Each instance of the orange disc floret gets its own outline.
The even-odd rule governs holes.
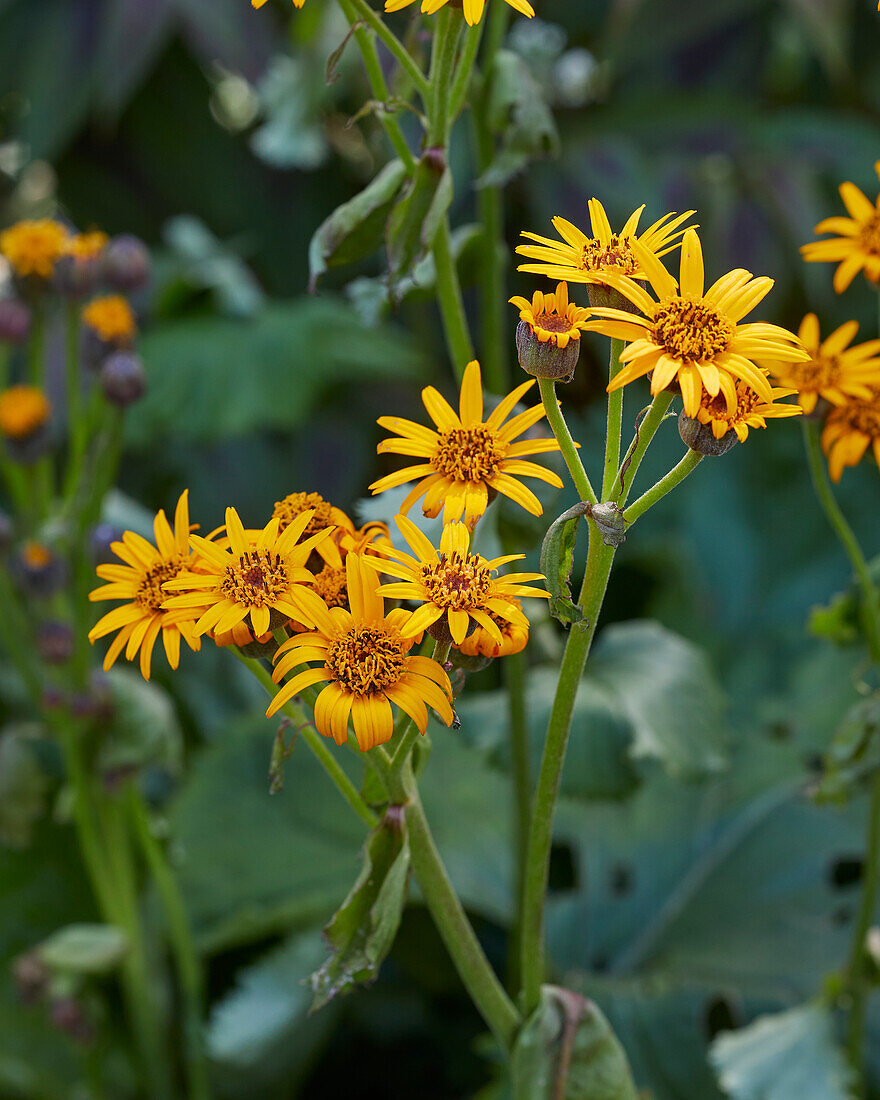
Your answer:
[[[93,299],[82,310],[82,321],[90,328],[106,343],[124,344],[129,343],[136,333],[136,321],[134,313],[127,299],[121,295],[107,295]]]
[[[35,276],[45,279],[52,277],[56,261],[63,255],[69,234],[62,224],[52,219],[22,220],[0,233],[0,251],[9,263],[16,275],[22,277]]]
[[[87,232],[74,234],[67,239],[64,245],[63,254],[69,256],[78,261],[85,261],[97,259],[101,256],[109,241],[108,235],[102,231],[93,230]]]
[[[0,393],[0,433],[11,439],[23,439],[33,434],[46,423],[51,415],[51,405],[40,388],[18,384]]]

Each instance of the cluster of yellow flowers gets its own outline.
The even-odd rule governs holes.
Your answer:
[[[202,538],[191,525],[186,491],[179,499],[172,527],[162,510],[154,519],[154,543],[129,530],[111,547],[121,563],[100,565],[96,572],[106,583],[91,593],[91,600],[122,600],[90,632],[91,641],[116,633],[103,662],[108,669],[123,652],[129,661],[139,656],[141,673],[149,679],[153,651],[160,634],[170,666],[178,666],[181,639],[195,651],[206,634],[219,645],[274,647],[274,682],[283,684],[266,711],[270,717],[296,696],[323,685],[314,700],[316,729],[341,744],[347,739],[350,720],[362,751],[388,741],[393,734],[392,703],[405,712],[424,733],[430,706],[447,725],[453,723],[451,682],[443,662],[410,651],[429,632],[444,660],[451,645],[472,656],[496,657],[523,649],[529,629],[519,599],[548,595],[526,583],[542,579],[539,573],[497,573],[521,554],[487,560],[471,550],[471,532],[498,492],[540,515],[541,503],[517,477],[532,475],[560,486],[558,476],[522,456],[558,449],[554,439],[515,440],[544,415],[541,406],[510,416],[532,381],[519,386],[484,419],[480,367],[475,361],[464,372],[458,415],[432,386],[423,390],[423,401],[438,430],[390,416],[379,422],[400,435],[381,444],[378,451],[418,456],[424,463],[393,474],[372,486],[375,492],[417,478],[422,479],[401,507],[404,513],[424,494],[426,514],[436,516],[443,506],[445,524],[438,548],[402,513],[395,522],[412,553],[395,549],[384,523],[372,523],[358,529],[348,516],[315,493],[294,493],[276,504],[273,515],[262,529],[246,530],[235,508],[227,509],[224,526]],[[415,605],[415,610],[385,607],[385,598]],[[383,585],[380,573],[396,579]]]
[[[462,8],[466,22],[472,26],[480,23],[484,12],[486,0],[458,0],[458,6]],[[434,14],[448,3],[456,4],[456,0],[421,0],[421,13],[426,14]],[[517,11],[526,16],[532,17],[536,14],[531,4],[526,0],[505,0],[509,5]],[[418,0],[385,0],[385,12],[395,12],[413,5]],[[251,0],[252,6],[260,9],[268,0]],[[291,0],[296,8],[302,8],[305,0]]]

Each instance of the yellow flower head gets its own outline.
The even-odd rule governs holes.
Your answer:
[[[260,9],[268,0],[251,0],[252,6],[256,9]],[[291,0],[296,8],[302,8],[305,0]]]
[[[590,310],[569,302],[568,289],[566,282],[559,282],[555,294],[536,291],[531,302],[519,295],[510,299],[510,303],[516,305],[520,310],[520,319],[528,324],[532,332],[541,343],[551,343],[564,350],[572,340],[579,341],[581,331],[585,329],[590,315]]]
[[[679,216],[669,213],[638,235],[638,224],[645,207],[641,206],[630,216],[620,233],[613,233],[603,204],[593,197],[588,204],[592,236],[587,235],[570,222],[560,217],[552,218],[552,224],[562,239],[558,241],[529,232],[523,232],[521,236],[538,243],[517,246],[517,253],[537,262],[518,266],[518,270],[571,282],[590,284],[607,284],[618,288],[620,279],[644,279],[648,276],[632,246],[636,240],[655,257],[660,257],[675,249],[684,230],[680,227],[695,211],[689,211]]]
[[[191,569],[168,583],[166,589],[169,596],[163,606],[169,610],[186,611],[195,622],[194,633],[198,637],[209,631],[222,635],[250,617],[252,635],[258,638],[290,618],[313,627],[316,614],[324,605],[310,587],[314,579],[306,564],[313,549],[332,533],[332,529],[323,530],[299,542],[312,517],[312,511],[305,512],[279,533],[279,521],[274,517],[260,532],[246,532],[235,509],[226,510],[226,538],[222,543],[191,535],[191,544],[198,556],[199,573]]]
[[[730,431],[734,431],[739,441],[744,442],[748,435],[749,428],[766,428],[766,418],[788,417],[802,414],[803,410],[799,404],[777,404],[778,399],[792,395],[796,390],[781,388],[772,388],[770,401],[764,401],[756,391],[738,379],[735,383],[736,407],[731,411],[723,394],[719,393],[713,397],[704,390],[696,418],[700,423],[710,426],[714,437],[719,440]]]
[[[108,235],[102,231],[91,231],[83,233],[75,234],[69,237],[64,245],[63,253],[77,261],[83,262],[97,259],[101,256],[109,241]]]
[[[849,398],[871,399],[872,387],[880,387],[880,340],[872,340],[853,347],[849,346],[858,332],[858,323],[854,321],[846,322],[821,342],[819,323],[815,313],[804,316],[797,335],[810,356],[809,361],[782,363],[767,362],[763,364],[781,385],[793,388],[798,394],[798,400],[805,413],[811,413],[820,397],[834,405],[843,405]]]
[[[304,537],[308,537],[332,526],[336,528],[333,539],[324,539],[316,548],[316,552],[329,564],[338,569],[342,568],[342,562],[337,546],[338,539],[343,531],[353,533],[354,525],[348,516],[340,509],[332,505],[316,492],[295,492],[275,504],[272,517],[279,519],[279,532],[284,531],[292,522],[306,511],[312,512],[312,517],[304,531]]]
[[[256,642],[267,645],[274,637],[271,631],[255,639],[253,634],[248,628],[244,621],[242,621],[229,630],[222,633],[212,632],[212,639],[217,646],[222,648],[233,647],[243,648]]]
[[[51,218],[18,222],[0,233],[0,250],[17,276],[23,277],[34,276],[45,279],[52,277],[56,261],[63,255],[69,234],[63,225]]]
[[[181,637],[194,650],[200,649],[200,639],[193,634],[189,615],[163,609],[167,595],[163,588],[164,583],[185,573],[191,559],[188,496],[186,490],[177,501],[173,531],[163,510],[154,519],[155,546],[133,531],[124,532],[121,541],[112,543],[112,549],[123,564],[103,564],[96,567],[97,575],[108,583],[92,591],[89,596],[91,601],[119,600],[126,601],[102,617],[88,635],[91,643],[115,631],[118,632],[107,652],[103,664],[105,671],[112,666],[124,648],[126,658],[131,662],[140,651],[140,670],[145,679],[150,679],[152,651],[161,631],[168,663],[173,669],[178,667]]]
[[[43,391],[36,387],[25,385],[17,385],[0,392],[0,433],[10,439],[23,439],[33,434],[47,422],[51,415],[51,406]]]
[[[492,659],[515,654],[520,652],[527,646],[529,635],[528,623],[508,621],[491,611],[490,616],[500,630],[502,638],[501,643],[483,627],[478,627],[460,644],[459,649],[462,654],[473,657],[483,657]],[[521,610],[521,601],[511,597],[509,601],[512,606]]]
[[[483,16],[486,0],[463,0],[462,6],[466,22],[471,26],[479,24]],[[535,16],[535,12],[528,0],[505,0],[509,5],[522,14],[530,18]],[[421,0],[421,13],[426,14],[434,14],[451,0]],[[413,4],[417,0],[386,0],[385,7],[385,12],[393,12],[398,11]]]
[[[769,379],[754,361],[801,362],[810,358],[793,334],[778,326],[766,323],[739,323],[768,293],[774,281],[766,277],[756,278],[741,268],[727,273],[705,290],[702,249],[696,230],[688,229],[683,237],[679,285],[656,256],[636,241],[631,245],[657,296],[655,301],[646,290],[630,280],[620,283],[619,289],[643,313],[642,317],[614,308],[596,308],[587,328],[628,342],[620,357],[622,367],[607,387],[613,391],[650,372],[652,395],[677,384],[681,391],[686,415],[695,419],[701,406],[704,392],[714,399],[721,392],[732,415],[739,404],[734,380],[740,379],[769,404],[774,399]]]
[[[354,553],[345,559],[350,609],[322,607],[315,615],[317,630],[291,638],[278,649],[273,679],[278,682],[291,671],[298,670],[274,698],[266,713],[270,718],[296,694],[318,683],[325,684],[317,698],[314,709],[315,726],[320,733],[343,745],[347,740],[350,717],[360,749],[366,751],[389,740],[393,733],[392,702],[405,712],[424,734],[428,720],[427,706],[433,708],[446,725],[453,723],[451,684],[441,664],[426,657],[409,655],[415,637],[404,629],[412,617],[410,612],[397,608],[386,615],[377,575]],[[317,668],[303,668],[310,662],[321,665]]]
[[[535,515],[542,515],[542,506],[533,493],[517,479],[524,476],[534,477],[560,488],[562,481],[555,473],[523,459],[527,456],[559,450],[556,439],[531,439],[517,443],[513,442],[545,415],[541,404],[506,420],[516,404],[534,384],[534,379],[521,385],[505,397],[484,421],[480,366],[475,360],[464,370],[458,416],[435,388],[429,386],[422,391],[422,400],[437,430],[397,417],[380,417],[378,425],[400,434],[379,444],[378,452],[413,456],[423,461],[386,476],[369,486],[374,494],[419,479],[400,507],[403,515],[424,495],[423,514],[435,518],[443,508],[445,524],[462,518],[472,530],[497,492],[505,495]]]
[[[852,399],[840,406],[832,408],[825,422],[821,442],[829,463],[829,473],[832,480],[838,483],[845,467],[858,465],[870,445],[873,450],[875,459],[880,465],[880,387],[872,389],[870,398],[866,400],[858,398]]]
[[[92,300],[82,309],[82,320],[90,328],[106,343],[130,343],[136,332],[136,322],[134,313],[127,299],[120,295],[106,295]]]
[[[832,233],[838,236],[806,244],[800,248],[806,262],[838,262],[833,281],[834,290],[839,294],[847,289],[859,271],[863,271],[869,282],[880,283],[880,194],[875,204],[871,202],[859,188],[850,182],[844,182],[838,188],[849,217],[835,216],[823,220],[815,228],[815,233]],[[875,170],[880,177],[880,161],[876,161]]]
[[[469,532],[463,523],[452,523],[443,528],[439,552],[412,521],[399,515],[395,521],[415,556],[393,548],[380,550],[381,557],[363,558],[364,563],[379,571],[401,579],[383,586],[380,591],[389,598],[414,601],[422,604],[403,628],[404,637],[414,637],[427,629],[442,637],[447,632],[454,645],[459,646],[474,627],[481,627],[501,646],[505,640],[493,614],[505,621],[528,629],[528,622],[519,605],[511,602],[513,598],[527,596],[549,598],[548,592],[525,586],[523,582],[545,579],[541,573],[515,573],[500,577],[493,576],[498,568],[510,562],[523,559],[524,555],[511,555],[489,560],[469,552]]]

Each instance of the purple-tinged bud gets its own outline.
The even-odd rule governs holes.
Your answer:
[[[93,564],[109,564],[118,562],[118,558],[111,549],[112,543],[122,539],[122,529],[110,523],[102,522],[93,528],[90,537],[90,547]]]
[[[23,343],[28,338],[31,322],[31,311],[27,304],[19,299],[10,297],[11,298],[0,299],[0,340],[15,345]]]
[[[51,621],[42,624],[39,628],[37,634],[37,649],[42,660],[46,663],[52,665],[59,665],[68,662],[73,654],[74,640],[72,629],[68,624],[55,621]]]
[[[45,598],[52,596],[63,588],[67,580],[67,571],[65,562],[46,545],[35,541],[29,541],[24,544],[11,563],[11,570],[23,591],[29,595]]]
[[[108,401],[123,408],[140,399],[146,391],[146,375],[142,360],[132,353],[121,351],[112,354],[104,360],[100,373],[101,386]]]
[[[0,509],[0,556],[8,550],[12,543],[14,538],[14,529],[11,517]]]
[[[48,969],[39,957],[38,953],[32,951],[17,957],[12,964],[12,974],[17,993],[22,1002],[29,1005],[37,1002],[42,996],[46,989],[50,976]]]
[[[80,1044],[88,1046],[95,1038],[94,1029],[87,1017],[81,1004],[74,997],[62,997],[52,1002],[50,1010],[50,1018],[53,1026]]]
[[[123,292],[132,292],[146,285],[150,275],[151,263],[149,251],[143,241],[131,234],[123,234],[112,239],[105,250],[103,258],[104,278],[111,287]]]

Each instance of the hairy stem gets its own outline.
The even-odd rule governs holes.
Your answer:
[[[703,459],[704,455],[689,449],[683,459],[631,505],[624,511],[624,519],[627,524],[633,523],[690,475]]]
[[[579,456],[578,451],[561,410],[554,381],[550,379],[539,378],[539,387],[547,418],[559,445],[580,500],[596,504],[598,500]]]
[[[602,501],[610,500],[616,482],[620,460],[620,448],[622,431],[623,389],[622,387],[608,394],[607,417],[606,447],[602,489]],[[624,347],[624,340],[610,339],[609,382],[613,379],[620,369],[620,355]]]

